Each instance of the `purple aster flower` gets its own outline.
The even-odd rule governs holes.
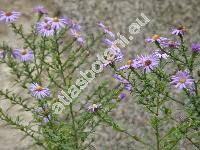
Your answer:
[[[135,69],[142,67],[141,66],[141,64],[138,58],[136,59],[132,59],[131,63],[131,67]]]
[[[140,64],[138,59],[136,59],[130,60],[132,59],[128,60],[127,65],[122,66],[119,68],[117,69],[120,70],[125,70],[131,68],[135,68],[135,69],[140,67],[142,65]]]
[[[28,49],[17,49],[13,50],[13,56],[19,60],[20,61],[24,61],[29,62],[33,60],[34,56],[33,51],[32,51]]]
[[[42,111],[42,107],[36,106],[35,108],[35,112],[38,113]]]
[[[115,58],[114,58],[113,62],[121,62],[123,60],[124,56],[122,53],[123,52],[119,52],[115,54]]]
[[[158,57],[159,58],[164,59],[166,59],[170,56],[168,55],[164,52],[160,50],[155,50],[154,53],[154,55]]]
[[[132,85],[130,84],[124,84],[124,89],[128,90],[129,91],[133,90],[132,89]]]
[[[119,81],[124,84],[129,84],[129,81],[125,79],[120,75],[116,74],[114,74],[113,77]]]
[[[132,86],[129,81],[125,79],[120,75],[115,74],[115,75],[112,76],[120,82],[124,84],[124,88],[129,91],[130,91],[132,90]]]
[[[52,18],[48,17],[45,17],[45,21],[46,19],[48,24],[49,23],[53,29],[57,29],[58,31],[65,27],[67,23],[66,20],[67,19],[63,19],[56,17]]]
[[[115,34],[111,31],[109,27],[106,27],[101,21],[100,23],[99,21],[98,26],[103,29],[104,33],[105,33],[110,36],[110,37],[115,38]]]
[[[36,24],[36,28],[37,32],[43,36],[47,37],[52,36],[53,36],[54,32],[54,30],[51,26],[51,24],[44,22],[39,22]]]
[[[193,43],[192,46],[192,51],[195,52],[200,52],[200,43]]]
[[[16,21],[17,19],[17,17],[18,19],[21,14],[20,12],[10,11],[1,11],[0,14],[0,22],[11,23]]]
[[[115,41],[108,40],[110,39],[105,39],[104,41],[106,44],[107,45],[111,47],[108,49],[107,50],[111,51],[114,56],[110,61],[107,57],[106,59],[108,60],[108,63],[102,65],[105,67],[109,66],[108,65],[113,63],[114,62],[121,62],[124,57],[123,53],[121,51],[114,42]]]
[[[172,41],[171,40],[167,41],[163,41],[162,43],[159,44],[165,48],[167,48],[178,49],[180,45],[180,42],[176,41]]]
[[[126,96],[126,94],[124,93],[120,93],[118,97],[119,99],[123,100]]]
[[[108,46],[116,53],[120,53],[121,51],[121,50],[118,46],[118,45],[114,43],[116,42],[109,40],[111,39],[106,39],[105,38],[104,43]]]
[[[82,37],[84,36],[81,36],[76,39],[78,43],[78,45],[83,46],[85,42],[84,38]]]
[[[6,53],[5,54],[5,50],[0,49],[0,58],[4,58]]]
[[[122,66],[118,68],[118,71],[122,70],[126,70],[131,68],[131,65],[127,64],[127,65]]]
[[[49,111],[49,107],[47,103],[45,104],[41,107],[42,106],[36,106],[35,108],[35,112],[39,113],[40,112],[45,113],[43,114],[47,114]]]
[[[49,114],[48,116],[44,116],[43,118],[43,122],[46,123],[48,123],[50,121],[51,117]]]
[[[75,38],[79,45],[83,45],[85,42],[83,37],[80,32],[74,29],[70,29],[70,33],[73,38]]]
[[[39,106],[35,107],[35,111],[40,118],[42,118],[42,120],[44,123],[48,123],[50,121],[51,117],[51,115],[49,113],[49,108],[48,104],[44,104],[43,106]]]
[[[87,111],[92,113],[102,108],[102,105],[100,104],[95,104],[88,106],[87,110],[89,110]]]
[[[107,57],[107,63],[105,63],[104,62],[103,67],[107,67],[107,66],[112,64],[116,61],[121,61],[122,57],[122,55],[121,57],[119,53],[117,57],[115,54],[115,58],[111,59],[108,59]]]
[[[45,7],[41,5],[37,5],[34,9],[34,12],[41,14],[43,14],[47,15],[48,14],[48,10],[45,8],[43,8]]]
[[[145,40],[147,42],[152,43],[158,41],[156,42],[161,43],[165,41],[168,41],[168,39],[164,37],[160,37],[160,36],[156,34],[152,36],[152,37]]]
[[[68,24],[72,24],[72,20],[66,16],[64,16],[63,19],[65,19],[65,23]]]
[[[194,85],[194,79],[191,79],[189,74],[188,70],[183,70],[185,71],[180,71],[176,74],[178,75],[172,76],[171,80],[172,78],[172,80],[171,84],[175,85],[175,87],[181,90],[184,89],[192,89]]]
[[[32,92],[33,96],[37,98],[38,99],[43,99],[47,97],[50,97],[51,93],[49,89],[45,87],[44,87],[41,85],[37,83],[33,83],[32,85],[31,83],[30,90]]]
[[[111,50],[115,55],[115,56],[114,60],[110,60],[113,62],[116,61],[117,62],[121,62],[124,56],[121,50],[117,45],[116,43],[115,45],[115,42],[108,39],[106,39],[105,38],[104,43],[110,47],[109,50]]]
[[[81,31],[81,27],[79,23],[75,20],[71,20],[70,25],[71,23],[71,28],[79,32]]]
[[[146,71],[148,73],[152,71],[150,70],[154,70],[152,69],[157,66],[159,63],[158,57],[154,55],[149,55],[151,56],[141,56],[140,58],[140,62],[142,66]]]
[[[186,29],[185,26],[180,25],[179,27],[175,28],[172,29],[171,34],[178,35],[184,35],[186,33]]]
[[[109,65],[113,64],[115,62],[119,62],[120,61],[121,62],[123,57],[125,56],[121,53],[119,53],[114,55],[116,56],[112,59],[107,58],[107,62],[103,64],[103,67],[107,67]]]

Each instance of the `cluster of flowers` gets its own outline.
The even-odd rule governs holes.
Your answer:
[[[114,60],[113,58],[112,60],[106,59],[109,60],[107,64],[104,64],[105,67],[114,62],[121,62],[124,56],[121,50],[117,44],[115,42],[116,38],[114,37],[116,37],[114,33],[112,32],[110,28],[106,26],[101,22],[99,22],[98,25],[103,31],[105,33],[106,37],[104,40],[104,42],[106,45],[107,47],[108,45],[110,52],[111,50],[113,54],[115,54]]]
[[[42,107],[40,106],[35,107],[35,111],[38,117],[38,119],[42,119],[44,123],[48,123],[50,121],[51,117],[51,115],[49,113],[49,108],[48,104],[44,104]]]
[[[68,19],[69,18],[60,18],[56,17],[52,18],[48,17],[46,17],[45,16],[44,21],[40,22],[37,23],[36,26],[38,33],[39,33],[43,36],[49,37],[54,35],[55,31],[59,32],[61,29],[66,28],[66,25],[71,25],[71,29],[69,31],[71,36],[77,41],[79,45],[83,45],[85,41],[84,40],[83,36],[81,34],[81,27],[76,21]]]
[[[146,42],[153,43],[157,43],[161,46],[163,50],[159,49],[154,51],[152,55],[146,56],[142,56],[132,59],[128,60],[127,64],[118,68],[118,70],[135,69],[143,69],[146,73],[150,73],[153,69],[159,65],[159,59],[166,59],[169,57],[170,49],[178,49],[180,45],[180,41],[173,41],[167,38],[158,35],[154,35],[150,38],[146,39]],[[63,29],[70,27],[69,31],[71,36],[78,42],[78,45],[82,46],[85,42],[83,37],[81,34],[81,26],[75,21],[68,18],[62,18],[54,17],[52,18],[48,16],[48,12],[45,8],[41,6],[37,6],[33,11],[36,12],[40,15],[44,15],[44,20],[36,23],[36,30],[39,35],[46,37],[50,37],[59,32]],[[109,63],[103,65],[107,66],[115,62],[121,62],[124,56],[120,48],[115,43],[115,34],[111,31],[109,27],[105,26],[102,22],[99,22],[98,25],[103,31],[106,35],[104,42],[108,47],[109,45],[111,51],[115,53],[115,58],[109,61]],[[172,80],[171,83],[175,85],[176,88],[182,89],[186,88],[191,89],[193,85],[194,79],[191,78],[187,69],[183,71],[179,71],[176,75],[172,76]],[[47,88],[38,83],[31,83],[30,90],[35,98],[39,100],[44,99],[51,96],[51,91]],[[34,57],[33,51],[27,48],[22,48],[18,49],[13,49],[13,56],[20,61],[27,62],[33,61]],[[0,11],[0,21],[7,23],[14,23],[18,19],[21,14],[20,12],[10,11]],[[123,83],[126,90],[130,91],[132,90],[132,86],[130,82],[119,75],[115,74],[113,77]],[[186,31],[185,27],[181,26],[178,28],[173,29],[171,33],[175,35],[182,36],[184,35]],[[94,112],[97,110],[102,108],[101,104],[93,104],[88,107],[88,112]],[[197,44],[193,43],[191,48],[193,52],[200,52],[200,45],[198,42]],[[45,107],[39,107],[36,112],[41,112],[42,109],[47,115],[48,105],[43,106]],[[5,51],[1,49],[0,54],[0,58],[5,58]],[[47,116],[43,116],[44,122],[48,122],[51,116],[45,115]],[[120,99],[124,99],[126,95],[122,92],[119,96]]]
[[[114,59],[110,60],[109,59],[105,58],[110,61],[107,62],[109,63],[104,64],[104,67],[106,67],[111,64],[115,62],[121,62],[123,60],[124,56],[121,49],[118,47],[120,46],[115,43],[116,38],[115,34],[112,32],[110,28],[105,25],[104,24],[103,22],[99,22],[98,25],[103,31],[106,36],[106,38],[102,41],[106,44],[105,45],[109,47],[108,49],[110,52],[111,50],[114,55],[115,53],[115,55]],[[126,95],[125,93],[120,93],[118,97],[118,98],[122,100],[123,99],[127,96]],[[130,84],[129,84],[125,86],[128,90],[130,88]]]
[[[42,36],[49,37],[54,35],[55,31],[58,32],[64,28],[66,28],[68,24],[71,27],[69,31],[71,36],[78,42],[78,45],[82,46],[84,43],[85,42],[83,36],[81,34],[81,26],[76,22],[78,21],[72,20],[66,17],[64,18],[60,18],[56,17],[52,18],[47,16],[47,11],[44,7],[40,6],[38,6],[35,8],[35,12],[38,12],[40,14],[45,14],[45,16],[44,21],[36,23],[37,32],[41,34]]]
[[[153,51],[153,54],[146,56],[139,56],[136,58],[128,60],[127,64],[118,68],[118,71],[129,69],[142,69],[146,73],[150,73],[154,68],[159,66],[160,59],[161,60],[165,60],[169,57],[170,51],[170,50],[174,50],[179,49],[180,45],[181,45],[179,41],[173,41],[167,38],[159,36],[160,35],[154,35],[150,38],[146,39],[146,42],[151,43],[155,43],[159,45],[161,49]],[[175,85],[175,87],[181,90],[183,89],[187,89],[192,90],[194,87],[194,80],[190,75],[189,71],[187,69],[182,71],[178,71],[176,75],[171,76],[171,84]],[[130,82],[122,77],[121,75],[116,74],[112,76],[119,81],[124,84],[124,88],[129,91],[133,90],[132,89],[132,86]],[[177,28],[172,29],[171,34],[182,36],[184,35],[186,31],[185,27],[181,26]],[[200,52],[200,44],[198,43],[194,43],[191,47],[192,52],[195,53]]]
[[[85,42],[83,37],[81,34],[81,26],[75,21],[68,18],[67,17],[63,18],[53,17],[55,18],[48,17],[48,11],[44,7],[39,5],[34,8],[34,12],[39,14],[41,19],[44,14],[44,21],[38,22],[36,23],[35,28],[38,34],[46,38],[51,37],[55,34],[68,27],[70,28],[69,31],[69,35],[76,40],[79,46],[83,46],[84,42]],[[51,96],[51,90],[41,84],[37,83],[32,83],[30,86],[30,90],[32,94],[36,99],[41,100],[47,98]],[[32,50],[28,48],[18,48],[20,49],[16,49],[12,50],[12,56],[21,62],[31,62],[34,58],[34,54]],[[12,24],[16,22],[17,20],[21,15],[21,14],[22,13],[11,10],[9,11],[1,11],[0,14],[0,22],[2,22],[8,24]],[[40,115],[38,116],[43,118],[43,122],[47,123],[52,118],[49,114],[49,109],[48,104],[43,104],[42,108],[41,106],[36,107],[35,112]],[[5,58],[6,54],[6,51],[1,49],[0,52],[0,58]],[[98,104],[96,105],[91,105],[94,107],[100,108]],[[89,106],[87,111],[91,112],[91,110]]]
[[[38,6],[34,8],[34,12],[39,14],[41,18],[44,14],[44,21],[38,22],[36,24],[36,29],[37,33],[44,37],[53,37],[56,32],[60,32],[61,30],[65,28],[70,27],[69,31],[69,35],[75,39],[77,41],[78,45],[82,46],[85,42],[83,37],[81,34],[81,27],[77,22],[66,17],[64,18],[53,17],[55,18],[48,17],[48,11],[44,7],[39,5],[40,6]],[[32,94],[36,99],[41,100],[47,98],[51,96],[51,90],[46,87],[38,83],[32,83],[30,86],[30,90]],[[27,48],[21,48],[19,49],[15,49],[12,51],[13,57],[17,59],[22,62],[31,62],[34,58],[34,56],[33,51]],[[12,10],[10,11],[1,11],[0,16],[0,21],[6,23],[13,23],[20,17],[21,13]],[[37,106],[35,110],[39,117],[43,118],[43,122],[48,123],[51,118],[52,117],[48,114],[49,110],[48,104],[43,104],[43,106]],[[106,38],[105,43],[110,46],[111,46],[114,51],[117,52],[118,56],[117,55],[116,60],[121,60],[123,56],[119,48],[116,46],[114,44],[111,40],[107,39]],[[104,25],[101,22],[97,24],[104,30],[104,32],[107,34],[114,40],[115,35]],[[88,112],[94,112],[102,108],[101,104],[92,104],[87,107]],[[0,58],[4,58],[5,56],[5,51],[1,49],[0,54]],[[119,96],[124,99],[124,96]],[[112,62],[111,60],[110,63]]]
[[[55,32],[58,32],[65,28],[67,28],[67,25],[70,26],[69,35],[76,40],[78,45],[82,46],[84,43],[85,42],[83,37],[81,34],[81,27],[77,22],[72,20],[68,18],[60,18],[56,17],[52,18],[47,16],[48,15],[48,11],[42,6],[38,6],[34,8],[34,12],[36,12],[40,14],[45,15],[44,20],[44,21],[36,23],[36,32],[42,36],[49,37],[53,36]],[[19,60],[22,61],[30,62],[34,58],[33,51],[29,49],[19,48],[21,49],[17,49],[13,50],[13,56]],[[0,22],[9,23],[14,23],[20,16],[21,14],[22,13],[11,10],[9,11],[1,11],[0,14]],[[3,58],[5,57],[5,52],[6,51],[2,50],[0,52],[0,57]]]
[[[155,34],[150,38],[146,39],[146,42],[160,44],[158,45],[162,48],[160,49],[154,50],[152,55],[137,56],[139,57],[132,59],[128,60],[127,64],[122,66],[118,68],[118,71],[130,69],[143,69],[146,73],[150,73],[155,67],[159,66],[159,63],[161,59],[162,59],[166,60],[169,56],[170,51],[171,49],[175,50],[179,49],[180,45],[181,45],[179,41],[174,41],[164,37],[158,36],[160,35]],[[103,28],[103,30],[106,35],[106,39],[105,37],[104,42],[115,55],[114,59],[109,61],[109,63],[103,65],[107,66],[115,62],[120,62],[122,61],[124,56],[121,50],[118,45],[115,44],[115,34],[111,31],[109,27],[105,26],[102,22],[97,23],[102,30]],[[188,70],[178,71],[177,75],[172,76],[171,80],[172,78],[171,84],[174,84],[176,88],[182,89],[186,88],[191,90],[192,89],[194,85],[193,86],[194,79],[191,79],[191,77]],[[132,89],[132,86],[130,82],[122,77],[121,75],[116,74],[112,76],[119,81],[124,84],[124,88],[129,91],[133,90]],[[175,35],[182,36],[186,33],[186,29],[184,26],[180,26],[177,28],[173,28],[171,32],[171,34]],[[200,43],[194,43],[191,48],[193,52],[199,52],[200,47]],[[126,96],[126,94],[122,92],[119,96],[120,99],[124,99]]]

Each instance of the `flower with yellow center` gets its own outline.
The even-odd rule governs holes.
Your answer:
[[[37,92],[38,91],[42,91],[43,87],[39,85],[36,87]]]
[[[128,65],[131,65],[132,64],[132,60],[129,59],[127,62]]]
[[[80,37],[80,33],[76,32],[75,32],[74,36],[76,37]]]
[[[161,37],[160,36],[156,34],[152,36],[152,39],[156,41],[157,40]]]
[[[179,81],[181,83],[185,83],[186,82],[186,78],[180,78]]]
[[[93,108],[97,108],[97,105],[95,104],[93,104]]]
[[[177,28],[179,30],[186,31],[186,27],[182,25],[178,25],[180,26]]]
[[[77,24],[77,20],[73,19],[72,20],[72,24]]]
[[[5,15],[8,17],[12,15],[13,14],[9,11],[6,11]]]
[[[25,49],[21,50],[21,54],[24,55],[28,54],[27,53],[27,51],[28,50]]]
[[[53,20],[55,22],[59,22],[59,18],[58,17],[54,17]]]

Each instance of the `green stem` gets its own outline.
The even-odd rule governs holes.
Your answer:
[[[157,146],[157,150],[160,150],[160,143],[159,136],[159,132],[158,121],[156,124],[156,138]],[[156,113],[157,119],[159,115],[159,100],[157,99]]]
[[[64,86],[65,88],[67,84],[66,80],[66,77],[64,75],[64,70],[61,59],[61,55],[60,57],[61,53],[59,51],[59,45],[57,37],[55,43],[56,45],[55,50],[57,53],[57,58],[56,56],[58,63],[59,67],[61,76],[63,81]],[[73,127],[75,142],[75,144],[76,150],[79,150],[79,145],[77,132],[76,127],[75,121],[75,117],[73,113],[73,106],[71,102],[70,105],[70,111]]]
[[[72,120],[74,133],[75,135],[74,134],[75,140],[75,142],[76,150],[79,150],[79,145],[77,133],[75,122],[75,118],[73,112],[73,107],[71,102],[70,105],[70,112]]]

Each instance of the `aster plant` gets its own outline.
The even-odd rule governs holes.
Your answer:
[[[157,34],[145,40],[145,42],[154,46],[156,50],[148,50],[152,53],[144,54],[140,56],[131,56],[126,65],[119,65],[114,62],[108,65],[114,73],[113,77],[124,86],[124,90],[129,92],[129,96],[133,96],[133,103],[138,103],[144,110],[150,114],[149,125],[150,123],[155,138],[150,137],[149,142],[145,139],[146,143],[154,146],[146,149],[151,149],[164,150],[181,149],[180,142],[185,140],[192,145],[192,148],[196,149],[200,149],[199,137],[200,117],[200,74],[199,43],[194,43],[189,46],[186,45],[185,38],[187,31],[185,27],[181,26],[177,28],[173,28],[171,34],[175,36],[173,41],[169,38],[163,37]],[[169,105],[176,105],[180,110],[175,110]],[[171,125],[166,130],[165,126],[169,121]],[[179,117],[176,116],[178,111]]]
[[[199,65],[200,43],[195,43],[190,46],[186,46],[184,37],[188,31],[183,25],[172,29],[171,34],[175,35],[176,41],[156,34],[144,41],[155,46],[155,50],[150,54],[143,54],[129,58],[126,64],[122,64],[125,58],[125,54],[120,46],[115,43],[116,37],[111,28],[106,26],[103,22],[98,22],[99,30],[98,34],[85,36],[79,23],[66,17],[58,16],[48,16],[48,11],[42,6],[38,6],[33,9],[38,17],[36,23],[32,25],[30,33],[24,33],[23,26],[18,23],[21,13],[13,11],[0,11],[0,21],[8,25],[23,43],[20,47],[11,47],[3,41],[0,46],[0,63],[7,65],[14,76],[13,86],[7,89],[3,87],[0,90],[0,96],[2,100],[6,100],[12,102],[9,108],[0,107],[0,117],[6,124],[23,132],[24,138],[31,137],[34,141],[33,146],[38,145],[41,149],[56,150],[81,150],[92,149],[95,138],[94,134],[98,126],[106,125],[126,136],[124,140],[129,139],[133,142],[141,144],[142,149],[163,150],[179,149],[179,141],[186,140],[195,148],[199,149],[200,105],[200,74]],[[124,127],[118,125],[110,113],[115,109],[121,101],[131,97],[133,97],[132,103],[136,103],[144,109],[150,115],[149,122],[153,134],[155,138],[147,138],[130,131]],[[99,48],[98,43],[104,44],[103,48],[109,47],[109,51],[114,57],[104,56],[101,58],[103,69],[108,70],[113,73],[112,79],[116,80],[117,86],[112,88],[110,80],[101,82],[93,87],[88,93],[83,92],[81,93],[80,89],[85,89],[86,84],[83,82],[77,87],[73,85],[78,77],[77,74],[91,58],[91,50]],[[20,106],[20,110],[32,115],[31,121],[26,122],[22,116],[10,116],[8,112],[11,111],[13,106]],[[184,113],[177,118],[173,115],[176,110],[172,109],[169,104],[178,105]],[[58,115],[53,108],[54,104],[62,101],[63,113]],[[80,93],[76,97],[67,104],[65,100],[69,96],[65,93],[71,89],[70,97]],[[173,124],[166,129],[164,125],[171,121]],[[24,92],[19,92],[14,90],[17,85]],[[98,73],[94,77],[99,78]]]

